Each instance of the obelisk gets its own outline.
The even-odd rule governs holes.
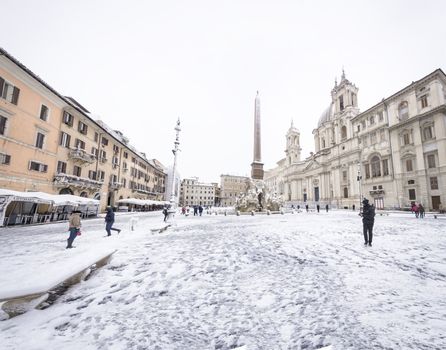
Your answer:
[[[257,180],[263,180],[264,175],[263,164],[261,160],[261,134],[260,111],[260,102],[259,93],[257,90],[257,94],[255,100],[254,128],[254,154],[253,161],[251,165],[252,169],[251,170],[251,178]]]

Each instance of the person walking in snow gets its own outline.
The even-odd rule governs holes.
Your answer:
[[[200,216],[202,216],[203,211],[203,207],[201,205],[198,207],[199,215]]]
[[[411,211],[414,213],[416,218],[418,218],[419,213],[418,211],[418,207],[416,203],[414,201],[411,206]]]
[[[325,207],[327,213],[328,213],[329,207],[329,206],[327,203]]]
[[[369,200],[366,198],[364,198],[362,204],[363,202],[363,209],[361,213],[358,215],[362,216],[363,227],[364,241],[365,241],[364,245],[372,246],[373,232],[374,220],[375,214],[375,210],[374,206],[369,204]]]
[[[162,212],[164,215],[164,222],[166,222],[168,217],[168,212],[167,207],[164,207]]]
[[[422,204],[420,203],[418,206],[419,216],[420,218],[424,218],[425,214],[425,210]]]
[[[320,211],[320,205],[318,204],[317,203],[316,207],[318,214]]]
[[[111,231],[117,231],[118,233],[118,235],[121,231],[122,230],[118,229],[112,227],[114,223],[115,219],[115,215],[111,206],[107,207],[107,213],[105,219],[106,224],[106,228],[107,236],[111,236]]]
[[[307,212],[309,212],[309,208],[308,204],[305,205],[306,211]]]
[[[68,249],[73,248],[72,244],[74,240],[77,236],[80,231],[81,224],[80,211],[76,210],[74,210],[71,214],[69,218],[69,230],[70,234],[68,239],[67,240],[67,245],[66,249]]]

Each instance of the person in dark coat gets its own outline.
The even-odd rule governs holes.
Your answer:
[[[307,213],[309,211],[309,207],[307,203],[305,206]]]
[[[67,245],[66,249],[68,249],[73,248],[72,244],[75,238],[76,238],[80,231],[81,224],[81,220],[80,215],[81,211],[75,210],[71,213],[71,214],[69,218],[69,229],[70,235],[68,239],[67,240]]]
[[[327,203],[325,207],[327,214],[329,210],[329,206]]]
[[[420,218],[424,218],[425,214],[425,210],[422,204],[420,203],[418,206],[419,216]]]
[[[318,204],[317,203],[316,207],[318,214],[320,211],[320,205]]]
[[[194,216],[197,216],[198,214],[198,206],[194,205],[193,210],[194,208]]]
[[[203,207],[201,205],[198,207],[199,215],[202,216],[203,211]]]
[[[375,214],[375,210],[374,206],[369,204],[369,200],[366,198],[364,198],[362,204],[363,202],[363,208],[362,213],[358,214],[363,217],[362,218],[363,226],[363,231],[365,243],[363,244],[367,245],[372,246],[373,232],[374,220]]]
[[[164,217],[164,222],[166,222],[168,217],[168,211],[167,207],[164,207],[162,213],[163,211]]]
[[[107,236],[111,236],[111,230],[116,231],[120,234],[121,230],[112,227],[114,223],[115,219],[115,215],[112,208],[111,207],[107,207],[107,213],[105,219],[106,224],[106,228]]]

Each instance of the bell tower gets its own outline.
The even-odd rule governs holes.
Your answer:
[[[300,133],[297,128],[294,127],[293,121],[291,121],[291,125],[286,135],[286,147],[285,154],[286,152],[287,165],[289,165],[300,161],[301,151],[302,150],[300,146]]]
[[[345,72],[343,68],[342,72],[341,79],[339,86],[335,80],[335,85],[331,92],[332,98],[335,108],[335,113],[339,115],[340,114],[344,113],[345,110],[349,108],[358,108],[357,93],[358,95],[358,88],[346,78]]]

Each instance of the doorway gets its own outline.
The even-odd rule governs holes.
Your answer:
[[[318,202],[319,200],[319,187],[314,187],[314,196],[315,202]]]
[[[441,203],[440,196],[433,196],[431,197],[432,201],[432,209],[434,210],[438,210],[439,208],[439,204]]]
[[[377,197],[379,198],[374,198],[374,205],[376,209],[384,209],[384,201],[383,197]]]

